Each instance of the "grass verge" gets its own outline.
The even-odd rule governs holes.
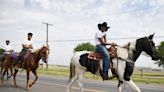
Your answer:
[[[139,71],[134,71],[134,72],[132,76],[133,81],[143,83],[153,83],[160,84],[164,84],[164,72],[143,72],[142,75],[142,77]],[[48,71],[47,69],[47,72],[45,68],[40,69],[42,70],[38,69],[39,74],[51,75],[56,76],[60,76],[69,77],[69,67],[57,66],[49,66]],[[95,76],[92,74],[88,72],[86,73],[85,74],[85,78],[93,79],[96,80],[102,80],[100,76]],[[112,79],[114,80],[118,79],[116,78]]]

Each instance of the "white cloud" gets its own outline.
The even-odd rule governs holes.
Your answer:
[[[156,0],[156,1],[159,6],[164,5],[164,1],[162,0]]]

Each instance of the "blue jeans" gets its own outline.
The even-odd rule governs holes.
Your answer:
[[[103,73],[108,75],[108,70],[110,67],[109,68],[110,64],[109,66],[110,62],[110,57],[107,49],[105,45],[96,45],[96,52],[100,53],[102,55],[103,63],[103,70],[102,71]]]

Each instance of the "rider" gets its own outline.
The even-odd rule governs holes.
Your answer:
[[[10,44],[10,40],[6,40],[6,45],[4,45],[4,49],[6,54],[10,54],[12,51],[13,53],[13,49],[11,45]]]
[[[6,40],[6,43],[3,47],[4,52],[3,52],[1,56],[0,54],[0,61],[1,61],[5,58],[6,54],[11,54],[9,53],[13,52],[13,49],[11,45],[10,44],[10,40]]]
[[[103,66],[102,64],[103,69],[101,70],[100,71],[101,77],[102,75],[103,80],[108,80],[108,79],[113,77],[109,64],[110,64],[110,57],[108,51],[106,47],[106,45],[117,45],[113,43],[108,43],[106,39],[106,34],[107,30],[111,27],[108,27],[106,22],[101,23],[103,24],[98,24],[98,29],[100,29],[96,32],[95,37],[96,48],[96,52],[100,53],[102,56],[103,62]],[[109,76],[108,78],[108,74],[109,72]]]
[[[33,49],[33,42],[32,38],[33,34],[32,33],[28,33],[27,35],[27,39],[25,39],[22,45],[22,50],[19,54],[21,55],[19,55],[20,59],[21,62],[19,63],[23,63],[24,58],[28,56]]]

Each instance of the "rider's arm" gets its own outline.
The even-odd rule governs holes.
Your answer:
[[[30,47],[28,48],[33,49],[33,46],[31,45],[28,46]]]
[[[104,45],[116,45],[113,43],[109,43],[105,40],[107,39],[102,38],[98,38],[101,44]]]
[[[32,45],[28,45],[22,44],[23,49],[24,48],[33,49],[33,46]]]
[[[107,42],[106,35],[103,36],[105,42]]]

